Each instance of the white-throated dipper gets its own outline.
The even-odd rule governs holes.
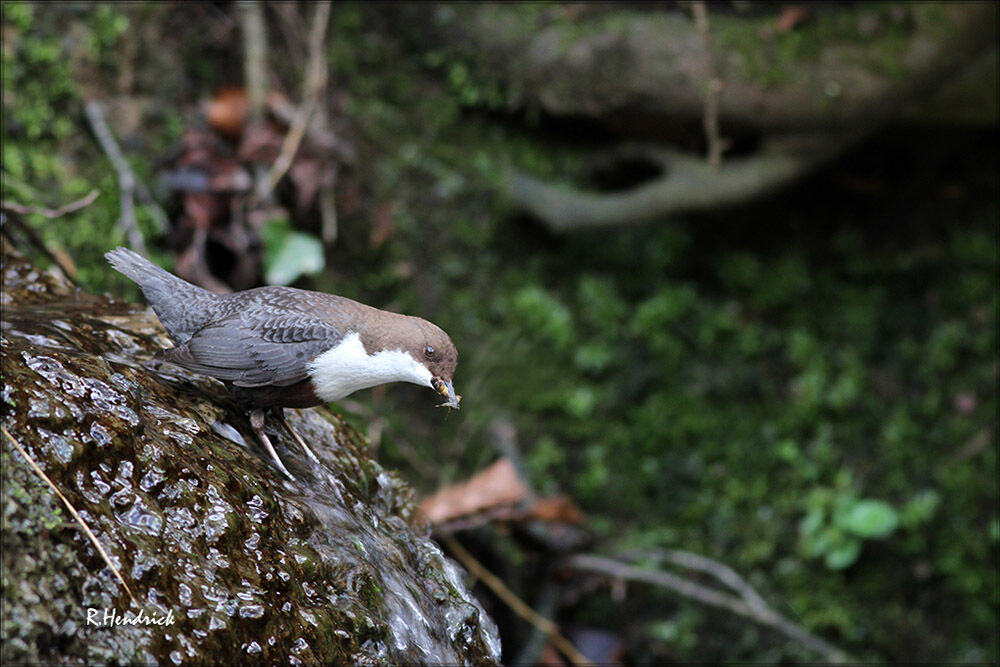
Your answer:
[[[338,400],[356,391],[389,382],[404,381],[432,388],[448,399],[441,405],[457,409],[460,400],[451,383],[457,363],[457,350],[445,331],[421,318],[380,310],[343,297],[282,286],[270,286],[221,295],[190,284],[122,246],[105,254],[114,268],[138,284],[176,347],[159,352],[161,357],[182,367],[223,381],[243,408],[248,411],[252,428],[280,469],[290,476],[264,431],[265,411],[270,409],[301,448],[315,461],[319,460],[284,419],[283,408],[306,408]]]

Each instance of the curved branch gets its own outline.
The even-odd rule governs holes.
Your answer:
[[[668,170],[661,178],[619,193],[602,194],[554,186],[514,169],[508,171],[502,185],[513,203],[525,209],[556,233],[589,228],[611,227],[639,223],[682,213],[710,210],[742,203],[769,193],[799,178],[857,141],[864,133],[859,130],[847,133],[785,137],[771,140],[754,157],[729,159],[717,170],[700,158],[663,149],[657,149]]]
[[[544,633],[556,648],[566,656],[573,665],[592,665],[593,663],[562,635],[555,623],[539,614],[511,591],[501,579],[487,569],[451,535],[443,535],[442,540],[449,550],[473,576],[477,578],[493,591],[510,609]]]
[[[614,559],[588,554],[577,554],[568,559],[567,564],[574,569],[602,574],[618,579],[643,582],[667,588],[685,597],[710,606],[721,608],[777,630],[823,656],[826,661],[839,664],[852,661],[847,654],[778,613],[765,604],[759,594],[753,593],[754,604],[748,602],[745,595],[738,597],[710,588],[667,572],[646,569],[626,564]],[[708,568],[707,562],[713,562],[697,556],[697,561],[688,560],[684,564],[703,571],[709,571],[723,579],[730,578],[725,574],[726,569],[748,588],[748,584],[725,566]]]
[[[275,187],[291,166],[308,126],[328,78],[323,46],[327,27],[329,21],[331,2],[327,0],[317,5],[309,38],[309,61],[306,68],[303,96],[303,100],[287,133],[278,156],[258,187],[258,195],[261,200],[268,200]]]

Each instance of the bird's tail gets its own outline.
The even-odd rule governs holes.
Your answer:
[[[192,334],[203,326],[214,310],[211,306],[219,298],[215,294],[181,279],[129,249],[119,247],[104,254],[115,269],[138,284],[147,300],[151,305],[170,336],[179,344],[190,338]]]

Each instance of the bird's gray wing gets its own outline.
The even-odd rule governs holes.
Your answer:
[[[291,316],[274,315],[264,316],[259,311],[237,313],[209,324],[195,333],[186,343],[163,353],[164,358],[185,368],[245,387],[294,385],[308,377],[308,363],[341,340],[344,335],[327,322],[298,314]]]

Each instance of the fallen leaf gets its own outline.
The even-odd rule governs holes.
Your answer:
[[[248,104],[246,91],[242,88],[228,86],[219,89],[212,100],[207,103],[207,108],[205,113],[209,126],[216,131],[232,138],[238,138],[243,132],[247,116]]]
[[[503,457],[490,466],[464,482],[443,488],[420,502],[420,507],[430,523],[439,523],[499,506],[516,503],[528,497],[529,491],[520,480],[512,463]]]
[[[568,496],[557,496],[559,497],[542,498],[533,503],[526,512],[526,517],[554,523],[567,523],[582,526],[585,522],[585,515],[573,502]]]

